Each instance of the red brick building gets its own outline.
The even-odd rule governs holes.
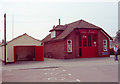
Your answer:
[[[85,21],[83,20],[78,20],[80,21],[73,22],[69,24],[64,25],[60,25],[60,22],[56,27],[54,26],[52,30],[50,30],[51,33],[45,37],[42,41],[42,42],[44,45],[44,56],[46,57],[60,59],[64,59],[79,58],[83,58],[100,57],[108,57],[110,56],[109,43],[112,38],[101,28]]]

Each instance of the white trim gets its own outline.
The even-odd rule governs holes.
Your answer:
[[[56,36],[56,31],[52,31],[51,34],[51,38],[55,38]]]

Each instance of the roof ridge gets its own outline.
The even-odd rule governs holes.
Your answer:
[[[74,23],[83,21],[81,18],[80,20],[69,23],[66,25],[74,24]]]
[[[23,34],[18,36],[9,41],[7,44],[15,40],[16,39],[17,39],[25,35],[27,35],[29,37],[38,41],[41,41],[37,39],[35,39],[35,38],[31,36],[26,33]]]
[[[85,20],[81,20],[85,22],[86,22],[86,23],[96,27],[100,28],[102,28],[98,26],[93,24],[94,23],[91,23]]]

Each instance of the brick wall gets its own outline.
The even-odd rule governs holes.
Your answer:
[[[66,59],[79,58],[79,33],[77,33],[74,31],[70,33],[65,39],[52,42],[50,42],[44,43],[44,56],[47,57],[55,58],[60,59]],[[100,31],[98,31],[98,35],[97,40],[98,38],[97,43],[97,56],[99,57],[104,56],[102,55],[103,49],[103,40],[107,40],[107,47],[108,45],[107,50],[108,54],[110,53],[109,46],[109,41],[107,37]],[[72,52],[70,53],[67,52],[67,40],[72,40]],[[109,56],[110,55],[103,55],[105,56]]]
[[[44,43],[44,57],[52,58],[63,59],[64,59],[65,56],[64,51],[64,40],[61,40],[57,41]]]
[[[107,49],[108,51],[106,52],[110,53],[109,46],[109,41],[107,37],[100,31],[98,31],[98,42],[97,46],[98,44],[97,50],[98,48],[98,55],[99,57],[104,55],[102,55],[103,49],[103,40],[107,40]],[[108,56],[110,55],[105,55]]]
[[[65,57],[66,59],[70,59],[79,57],[79,35],[74,31],[72,32],[70,32],[72,33],[68,35],[65,39],[65,44],[64,42],[65,46]],[[68,53],[67,50],[67,40],[72,40],[72,53]]]

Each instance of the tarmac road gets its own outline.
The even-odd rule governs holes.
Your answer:
[[[25,61],[19,62],[12,64],[3,65],[2,77],[2,81],[5,82],[118,82],[118,61],[114,61],[114,58],[112,57],[107,57],[103,58],[91,58],[73,59],[66,60],[50,59],[46,58],[44,62],[29,61]]]

